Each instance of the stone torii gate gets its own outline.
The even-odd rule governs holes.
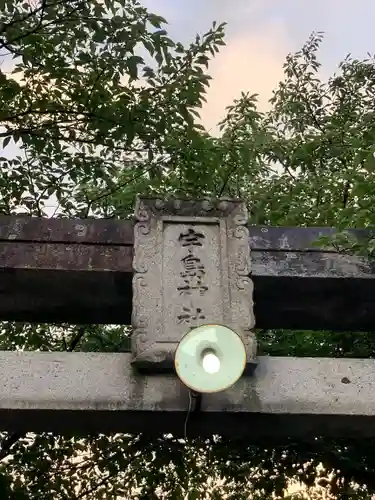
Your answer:
[[[255,317],[257,328],[323,329],[366,331],[375,325],[375,282],[372,265],[364,259],[318,248],[313,244],[318,237],[334,234],[331,228],[311,228],[246,227],[247,215],[243,203],[233,200],[155,200],[143,198],[137,201],[135,221],[26,218],[28,217],[0,217],[0,319],[14,321],[128,324],[133,320],[132,350],[128,353],[0,352],[0,429],[12,431],[162,432],[182,434],[189,404],[189,392],[173,372],[173,352],[180,338],[190,327],[209,322],[223,322],[241,334],[247,350],[247,371],[233,387],[220,393],[203,395],[200,412],[194,413],[189,421],[189,435],[221,434],[246,435],[256,438],[324,434],[335,436],[375,436],[375,360],[319,358],[257,357],[253,329]],[[366,238],[366,231],[356,231],[358,238]]]

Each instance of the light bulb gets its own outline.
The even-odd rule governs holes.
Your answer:
[[[181,381],[192,390],[198,393],[214,393],[226,390],[234,384],[241,376],[246,365],[246,352],[244,344],[239,334],[224,325],[216,324],[208,324],[200,326],[188,331],[182,338],[177,347],[174,359],[176,372]]]
[[[212,352],[207,352],[209,353],[204,354],[202,362],[203,368],[207,373],[212,374],[216,373],[219,371],[220,367],[220,361],[218,357]]]

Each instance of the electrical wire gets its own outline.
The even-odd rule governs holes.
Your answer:
[[[185,420],[184,427],[184,438],[186,442],[187,436],[187,426],[189,417],[192,410],[192,394],[190,388],[188,393],[189,395],[189,405]]]

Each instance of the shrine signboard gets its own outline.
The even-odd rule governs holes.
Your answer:
[[[168,200],[141,198],[137,201],[135,212],[134,241],[133,313],[132,318],[133,329],[132,342],[133,363],[139,370],[156,371],[170,371],[173,367],[174,352],[179,341],[191,328],[210,323],[223,324],[233,329],[240,335],[246,346],[248,368],[255,366],[256,342],[252,329],[254,325],[253,305],[252,301],[253,287],[250,277],[250,255],[246,208],[243,202],[235,200]]]

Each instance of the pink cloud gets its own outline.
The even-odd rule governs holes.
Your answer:
[[[283,71],[282,67],[286,54],[291,51],[291,46],[283,24],[276,24],[263,25],[261,30],[246,34],[242,32],[227,39],[227,44],[210,64],[210,73],[213,78],[207,97],[207,103],[204,107],[201,114],[202,122],[208,130],[215,132],[217,123],[221,120],[225,113],[225,107],[231,104],[235,98],[239,97],[241,91],[259,93],[259,106],[262,111],[268,109],[268,101],[271,96],[272,91],[283,76]]]

